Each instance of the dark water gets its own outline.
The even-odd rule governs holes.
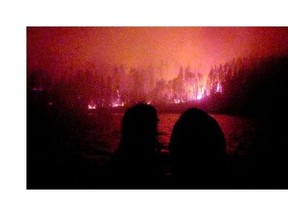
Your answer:
[[[81,144],[80,153],[85,158],[98,161],[98,163],[105,163],[118,147],[121,135],[121,120],[123,116],[123,113],[89,113],[85,121],[83,139]],[[261,129],[261,123],[259,119],[245,117],[226,115],[213,114],[210,115],[216,119],[223,131],[226,141],[227,151],[230,156],[246,156],[252,148],[252,145],[257,142],[260,137]],[[181,114],[169,113],[159,113],[159,119],[158,130],[160,134],[159,136],[159,140],[162,145],[162,151],[166,153],[171,133],[174,125]]]

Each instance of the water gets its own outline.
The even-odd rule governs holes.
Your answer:
[[[210,115],[215,118],[218,123],[223,131],[225,137],[227,149],[228,154],[233,155],[243,155],[247,154],[252,145],[256,140],[258,138],[259,128],[260,121],[256,119],[244,117],[227,115],[214,114]],[[176,122],[180,116],[180,114],[173,114],[165,113],[159,115],[160,122],[159,125],[159,131],[163,135],[159,137],[164,146],[168,145],[173,127]]]
[[[123,113],[90,113],[85,121],[85,128],[83,136],[84,138],[81,144],[81,155],[87,159],[96,160],[100,163],[105,163],[118,147],[121,136],[121,120],[123,116]],[[211,116],[215,118],[223,130],[226,141],[226,148],[229,155],[239,156],[248,154],[252,147],[251,146],[256,142],[259,137],[261,122],[256,119],[245,117],[226,115],[212,114]],[[163,148],[162,152],[167,152],[167,149],[173,127],[175,123],[180,116],[180,114],[170,113],[161,113],[157,115],[159,119],[158,130],[160,133],[159,140]]]

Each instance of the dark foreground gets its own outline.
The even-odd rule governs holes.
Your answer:
[[[277,113],[256,118],[240,117],[233,117],[233,121],[229,120],[229,116],[212,115],[218,122],[224,132],[227,146],[228,158],[225,171],[217,176],[212,176],[204,182],[195,184],[184,181],[175,180],[171,174],[168,148],[167,148],[172,128],[180,114],[159,113],[160,122],[158,127],[160,131],[161,153],[159,160],[161,167],[157,176],[152,178],[145,176],[141,179],[117,179],[107,171],[107,166],[111,157],[117,148],[120,140],[120,124],[123,114],[112,110],[100,110],[96,112],[89,112],[83,110],[63,109],[28,103],[27,124],[27,189],[107,189],[120,188],[127,189],[132,188],[147,189],[224,189],[228,188],[243,189],[265,189],[288,188],[288,180],[285,172],[287,168],[287,141],[285,123],[286,117]]]

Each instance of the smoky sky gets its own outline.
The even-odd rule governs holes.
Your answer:
[[[41,69],[50,74],[59,75],[65,73],[70,69],[84,69],[92,65],[105,64],[118,65],[122,64],[128,67],[144,68],[154,67],[156,72],[161,70],[165,76],[164,78],[170,78],[176,75],[180,66],[184,67],[188,66],[205,74],[207,74],[212,66],[217,64],[224,63],[238,57],[261,56],[274,55],[288,51],[288,28],[282,27],[182,27],[27,27],[27,61],[28,73],[36,69]]]

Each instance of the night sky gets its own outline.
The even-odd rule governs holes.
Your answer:
[[[251,55],[264,56],[278,54],[288,51],[288,28],[266,28],[258,27],[254,28],[238,27],[212,27],[208,28],[198,27],[105,27],[27,27],[27,51],[28,73],[35,69],[41,69],[54,76],[59,76],[72,68],[75,70],[84,69],[92,65],[103,64],[123,64],[129,67],[135,67],[144,69],[150,67],[159,68],[164,71],[166,80],[177,75],[180,66],[189,66],[207,75],[212,65],[223,63],[231,60],[235,57],[248,57]]]

